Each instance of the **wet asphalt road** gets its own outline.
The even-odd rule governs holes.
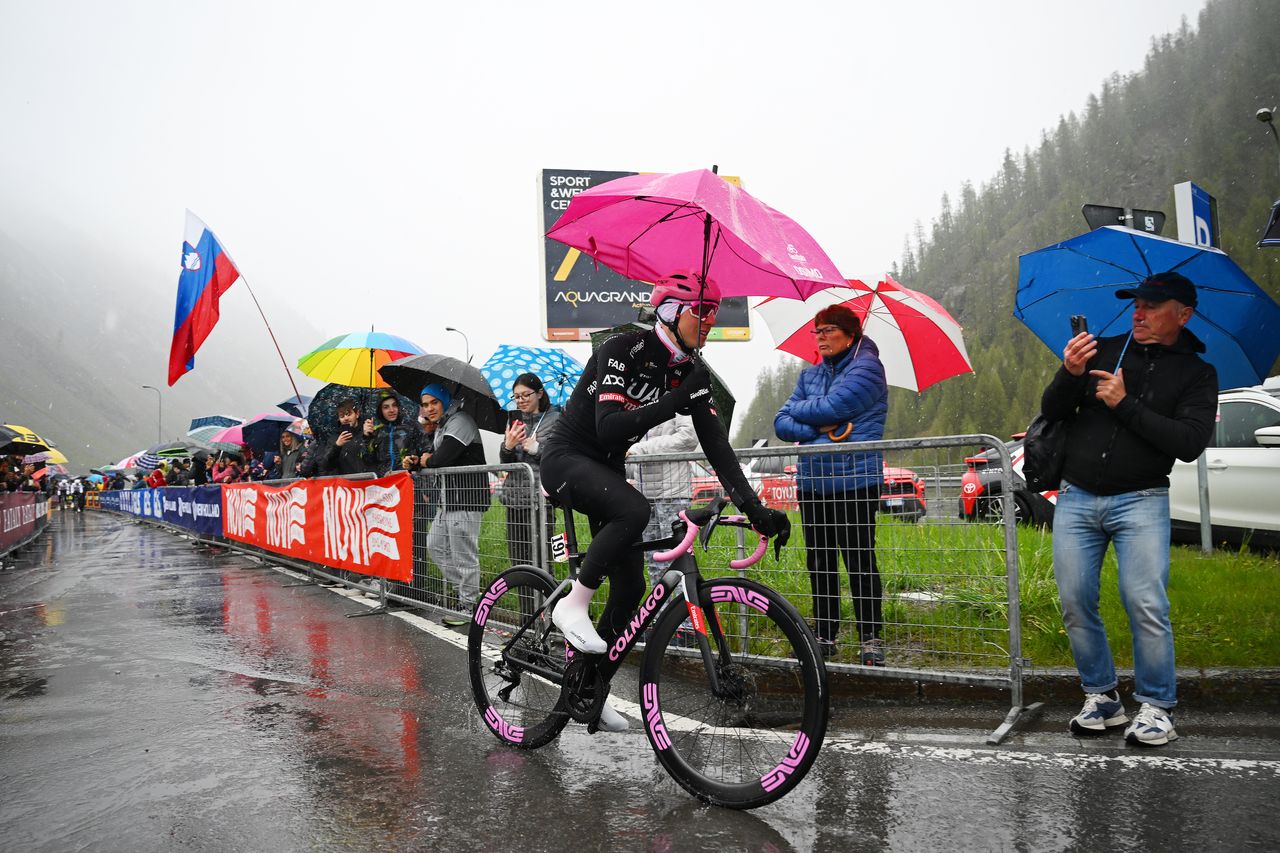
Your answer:
[[[997,748],[983,742],[1006,710],[997,702],[945,709],[887,703],[841,709],[810,779],[780,803],[746,814],[700,806],[665,777],[640,732],[592,736],[572,725],[557,743],[528,754],[502,747],[479,724],[467,687],[462,635],[414,617],[343,618],[366,605],[293,579],[239,554],[208,555],[167,531],[106,514],[58,515],[38,542],[5,559],[0,580],[0,850],[475,850],[808,851],[962,849],[1032,850],[1275,849],[1280,846],[1280,714],[1273,708],[1187,710],[1177,718],[1183,739],[1160,751],[1135,751],[1113,738],[1079,742],[1063,732],[1073,708],[1053,707]]]

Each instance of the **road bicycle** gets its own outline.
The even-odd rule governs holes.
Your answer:
[[[704,802],[743,810],[776,801],[795,787],[813,765],[825,736],[829,711],[826,669],[812,630],[790,602],[764,584],[741,577],[702,578],[693,550],[700,533],[704,550],[716,526],[751,527],[744,517],[722,515],[727,500],[721,499],[703,509],[681,511],[669,538],[637,544],[642,549],[667,549],[654,558],[671,565],[603,655],[575,651],[554,626],[549,614],[571,585],[532,565],[515,566],[493,579],[476,606],[468,634],[468,664],[474,699],[488,729],[503,743],[527,750],[554,740],[572,719],[594,734],[611,681],[632,649],[644,641],[638,689],[643,729],[662,767],[686,790]],[[566,526],[561,549],[573,579],[580,565],[572,509],[563,507]],[[767,538],[761,535],[754,554],[729,564],[739,571],[759,561],[767,551]]]

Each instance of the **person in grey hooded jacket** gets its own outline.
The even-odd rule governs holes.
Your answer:
[[[427,549],[446,581],[457,590],[456,613],[447,614],[442,620],[447,626],[467,625],[478,597],[480,576],[478,541],[482,517],[491,502],[487,474],[471,471],[460,473],[442,471],[438,476],[443,482],[439,494],[443,505],[428,534]],[[486,462],[476,421],[453,398],[453,391],[438,382],[423,387],[421,394],[421,413],[437,426],[431,438],[430,450],[419,457],[405,457],[405,465],[410,471],[420,467],[432,474],[437,469],[482,465]]]
[[[679,511],[688,507],[692,496],[692,465],[689,461],[666,462],[634,462],[635,457],[663,453],[690,453],[700,447],[691,417],[687,415],[678,415],[672,419],[650,429],[643,438],[627,451],[628,465],[627,470],[628,476],[649,502],[651,507],[649,522],[642,536],[643,541],[651,541],[671,535],[671,525]],[[653,558],[654,551],[645,551],[645,558],[651,583],[655,585],[670,565],[657,563]]]

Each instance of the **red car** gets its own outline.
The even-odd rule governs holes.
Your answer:
[[[725,496],[725,492],[719,480],[709,468],[698,463],[691,462],[693,469],[691,505],[698,506],[706,504]]]
[[[911,469],[885,466],[883,484],[880,497],[880,512],[915,522],[925,516],[927,509],[924,482]],[[781,474],[752,475],[751,479],[757,486],[757,491],[763,503],[770,508],[794,511],[798,510],[795,465],[787,465]]]
[[[959,502],[961,518],[967,520],[998,520],[1003,514],[1001,469],[999,454],[993,449],[965,459],[967,469],[961,479]],[[1012,465],[1014,516],[1017,523],[1051,527],[1058,493],[1052,490],[1037,493],[1027,489],[1022,473],[1025,454],[1022,448],[1024,434],[1018,433],[1007,445]]]

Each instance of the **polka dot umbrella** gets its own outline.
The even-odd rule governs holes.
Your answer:
[[[503,345],[499,347],[479,370],[488,382],[503,409],[514,409],[512,386],[516,378],[523,373],[534,373],[541,380],[552,404],[562,406],[566,404],[584,369],[582,365],[560,348]]]

